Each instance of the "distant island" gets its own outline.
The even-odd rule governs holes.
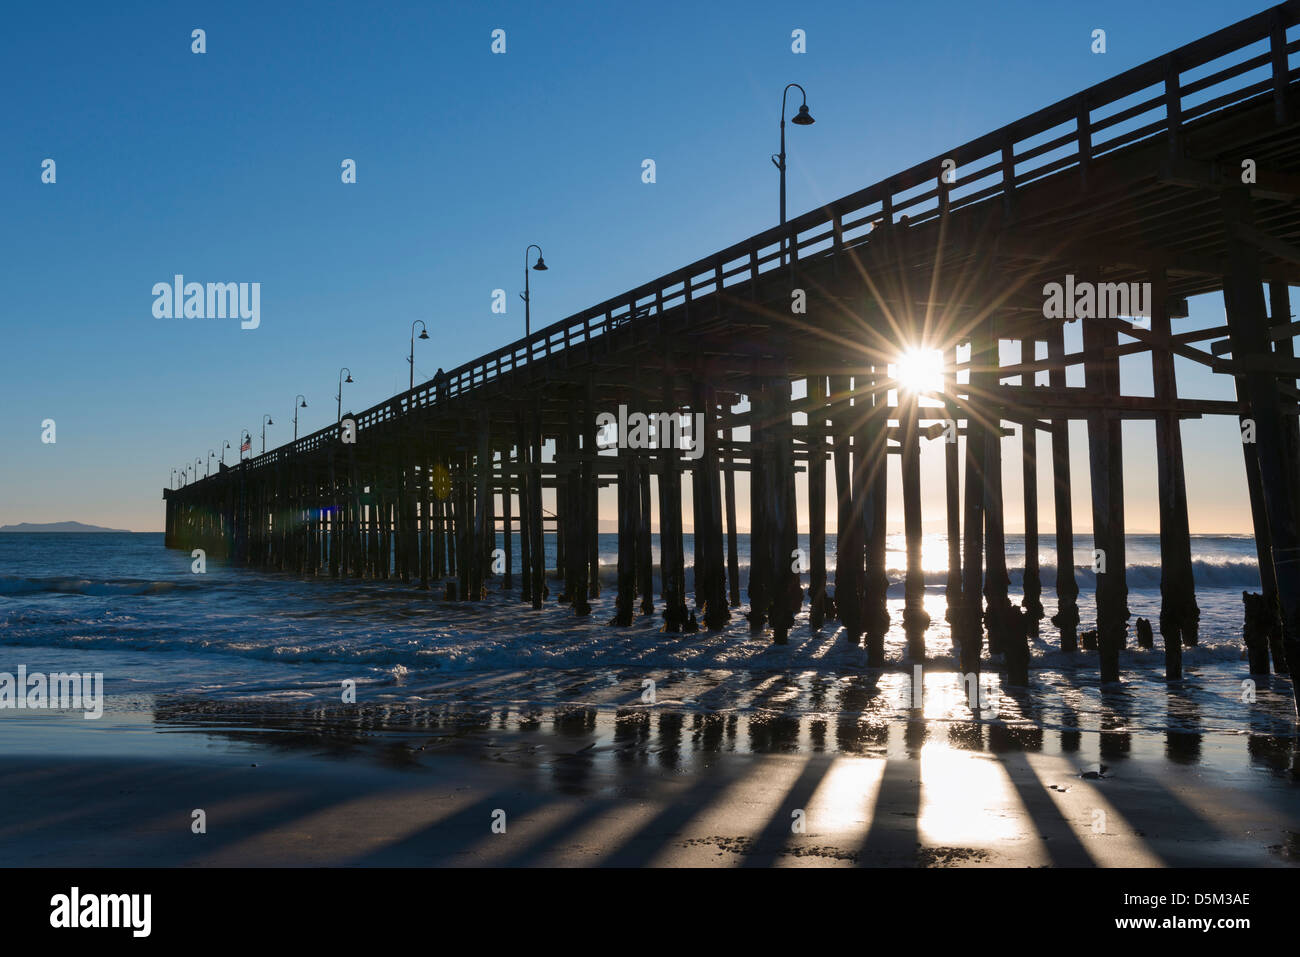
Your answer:
[[[129,533],[129,530],[108,528],[72,521],[49,523],[21,523],[14,525],[6,525],[0,526],[0,533]]]

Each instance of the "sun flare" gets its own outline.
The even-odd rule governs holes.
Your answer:
[[[895,377],[901,388],[909,392],[938,392],[943,390],[944,356],[938,349],[910,348],[902,353],[895,364]]]

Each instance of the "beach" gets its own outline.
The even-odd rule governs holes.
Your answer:
[[[765,739],[751,720],[746,741],[727,720],[684,720],[671,709],[616,716],[577,709],[521,729],[502,728],[489,719],[391,731],[277,719],[220,721],[210,714],[187,728],[114,706],[92,732],[67,715],[0,719],[0,768],[8,785],[0,794],[0,864],[7,866],[792,866],[980,867],[1293,866],[1300,861],[1300,813],[1290,741],[1261,737],[1239,742],[1114,732],[1057,733],[960,722],[895,721],[851,730],[826,721],[821,749],[800,747],[795,728],[771,728]],[[203,811],[205,832],[194,833],[195,810]]]
[[[613,596],[602,596],[587,619],[552,601],[538,613],[501,590],[470,606],[397,582],[331,582],[214,566],[194,576],[186,554],[162,550],[159,536],[14,536],[0,543],[0,671],[102,674],[102,716],[71,710],[0,708],[0,866],[315,866],[376,865],[1084,867],[1293,866],[1300,858],[1300,808],[1289,681],[1248,674],[1233,621],[1249,564],[1231,542],[1203,559],[1225,579],[1201,589],[1202,642],[1186,650],[1183,682],[1164,682],[1162,650],[1125,649],[1123,682],[1101,686],[1093,653],[1062,654],[1046,621],[1035,641],[1030,688],[1005,687],[997,659],[986,660],[975,709],[953,659],[940,585],[926,592],[933,620],[924,661],[903,661],[899,595],[884,669],[866,669],[863,649],[837,637],[837,622],[813,633],[802,614],[785,647],[750,633],[739,614],[719,633],[662,634],[658,616],[639,617],[629,629],[608,626]],[[1158,590],[1132,587],[1132,612],[1158,616]]]

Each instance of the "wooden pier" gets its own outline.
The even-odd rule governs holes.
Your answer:
[[[924,655],[922,518],[920,444],[944,442],[949,612],[964,672],[978,672],[995,653],[1010,685],[1029,683],[1029,639],[1050,626],[1067,652],[1081,641],[1075,563],[1096,567],[1095,647],[1102,681],[1117,681],[1128,630],[1123,472],[1122,420],[1153,420],[1159,489],[1162,638],[1170,680],[1181,677],[1182,648],[1197,644],[1198,631],[1180,422],[1213,414],[1239,417],[1263,589],[1262,654],[1251,654],[1251,670],[1300,670],[1300,394],[1287,287],[1300,279],[1300,85],[1293,59],[1300,48],[1300,2],[1278,5],[877,183],[571,316],[320,431],[165,494],[167,546],[200,549],[237,565],[309,576],[392,579],[433,587],[466,602],[503,587],[535,609],[557,601],[625,627],[639,615],[661,615],[664,630],[718,629],[743,612],[751,629],[784,643],[806,602],[808,628],[840,627],[845,641],[863,642],[870,666],[886,665],[885,519],[890,455],[899,454],[907,558],[903,620],[909,657]],[[687,451],[626,441],[605,449],[598,421],[622,408],[652,416],[674,413],[704,428]],[[1021,596],[1011,593],[1004,549],[1003,469],[1021,468],[1027,560]],[[597,492],[616,488],[618,544],[615,594],[598,606]],[[1056,523],[1057,613],[1044,623],[1037,545],[1038,497],[1050,495]],[[942,391],[929,396],[901,387],[890,370],[917,348],[945,356]],[[1235,379],[1234,400],[1182,397],[1175,376],[1176,355]],[[735,472],[748,472],[752,560],[744,609],[739,586]],[[1223,293],[1227,325],[1180,333],[1188,296]],[[1150,354],[1153,396],[1122,394],[1121,356]],[[1090,508],[1096,555],[1075,554],[1073,528],[1077,508]],[[1091,502],[1071,496],[1070,461],[1082,453],[1090,466]],[[836,573],[827,575],[826,512],[836,516]],[[693,594],[687,594],[684,510],[693,528]],[[798,562],[798,516],[807,518],[811,553]],[[1069,422],[1086,422],[1087,446],[1070,448]],[[1083,349],[1066,352],[1066,326],[1080,323]],[[1118,299],[1130,289],[1149,306],[1144,317]],[[1038,488],[1038,457],[1050,462],[1051,488]],[[807,500],[796,500],[796,470],[807,472]],[[1020,361],[1003,364],[1005,343],[1019,343]],[[1079,366],[1085,385],[1067,385],[1066,370]]]

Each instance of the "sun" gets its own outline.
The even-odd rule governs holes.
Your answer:
[[[943,388],[944,358],[940,350],[920,348],[909,348],[900,355],[895,364],[895,377],[901,389],[911,393],[940,392]]]

